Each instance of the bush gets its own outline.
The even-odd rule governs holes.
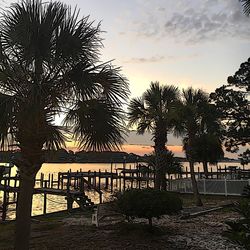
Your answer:
[[[236,242],[247,249],[250,249],[250,204],[248,199],[244,199],[237,203],[235,205],[235,210],[243,217],[237,221],[231,222],[233,221],[224,222],[230,227],[225,233],[225,234],[231,241]]]
[[[229,228],[225,233],[225,234],[231,241],[236,242],[247,249],[250,249],[250,186],[248,185],[244,188],[242,196],[245,197],[239,202],[235,203],[235,211],[237,211],[242,217],[238,220],[233,222],[229,221],[225,222],[229,227]]]
[[[135,217],[148,219],[150,227],[152,227],[152,218],[154,217],[158,218],[163,215],[168,214],[174,214],[182,209],[182,202],[175,194],[164,191],[149,189],[137,190],[139,189],[131,189],[124,192],[117,196],[117,204],[119,211],[125,215],[129,218],[133,218]]]

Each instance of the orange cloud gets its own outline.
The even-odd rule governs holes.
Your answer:
[[[124,144],[122,147],[122,151],[124,151],[128,153],[132,153],[140,155],[149,154],[153,152],[153,147],[151,146],[144,145],[128,144]],[[168,149],[172,151],[175,155],[179,156],[183,156],[182,147],[183,146],[179,146],[175,145],[177,146],[168,146]]]

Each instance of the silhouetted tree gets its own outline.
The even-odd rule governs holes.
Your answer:
[[[182,165],[180,161],[176,160],[172,151],[168,150],[166,150],[165,158],[164,171],[164,179],[166,173],[169,174],[178,174],[182,172]],[[156,157],[155,153],[153,153],[144,158],[144,160],[148,165],[148,166],[154,170],[156,169]],[[162,185],[162,189],[165,190],[167,189],[166,182],[166,180],[163,180]]]
[[[100,25],[94,26],[87,17],[79,18],[77,10],[71,11],[70,7],[56,1],[43,3],[39,0],[27,0],[14,4],[2,14],[0,29],[0,138],[3,149],[13,145],[20,148],[22,157],[15,162],[20,172],[20,189],[16,217],[16,230],[15,249],[29,249],[30,221],[32,198],[35,177],[44,160],[42,149],[56,150],[64,147],[65,135],[64,131],[73,135],[73,139],[78,140],[80,148],[98,150],[117,148],[123,142],[124,120],[122,109],[122,105],[128,97],[128,85],[126,79],[120,75],[119,68],[115,68],[109,63],[99,63],[99,50],[102,46],[100,35]],[[55,116],[65,114],[65,127],[61,127],[54,124]]]
[[[146,131],[150,131],[153,135],[154,145],[154,149],[156,157],[156,175],[155,188],[159,189],[165,186],[165,174],[164,170],[165,163],[167,136],[173,126],[173,116],[176,112],[176,106],[179,100],[179,95],[178,88],[173,86],[160,86],[158,82],[152,82],[149,89],[145,91],[142,97],[132,99],[129,105],[128,109],[129,127],[137,126],[137,134],[142,134]]]
[[[196,200],[196,206],[202,206],[202,201],[201,201],[199,193],[195,176],[194,168],[194,164],[196,160],[195,156],[196,154],[195,142],[197,135],[198,135],[202,125],[204,114],[205,106],[207,106],[208,98],[206,94],[200,89],[196,90],[192,88],[188,88],[187,90],[183,90],[182,100],[182,104],[179,108],[178,115],[175,126],[175,135],[183,137],[183,143],[184,147],[183,148],[185,152],[190,168],[192,184],[193,188],[194,196]]]
[[[216,89],[215,93],[211,93],[211,99],[216,105],[217,109],[220,113],[220,118],[225,125],[226,125],[226,129],[224,135],[226,139],[225,144],[227,151],[236,152],[238,151],[240,145],[245,146],[250,144],[250,106],[249,102],[250,84],[250,58],[248,61],[241,64],[240,69],[236,72],[234,76],[228,76],[228,84]]]
[[[241,154],[239,154],[239,159],[241,163],[241,165],[245,166],[243,165],[248,165],[249,162],[250,164],[250,149],[247,149],[246,151]]]
[[[196,136],[194,140],[194,146],[193,144],[194,150],[194,160],[197,162],[201,162],[203,165],[204,173],[206,178],[208,178],[208,163],[212,164],[216,164],[221,158],[222,160],[224,156],[224,152],[222,146],[222,142],[220,138],[216,135],[211,133],[204,133],[204,134]],[[184,144],[184,150],[186,146]]]

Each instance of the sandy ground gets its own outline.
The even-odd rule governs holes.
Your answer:
[[[112,225],[108,223],[101,224],[100,228],[97,228],[91,224],[91,212],[68,214],[46,218],[37,218],[33,220],[32,228],[31,249],[57,249],[68,249],[72,250],[77,249],[95,250],[100,249],[125,249],[129,250],[144,249],[177,249],[200,250],[220,250],[243,249],[227,240],[222,234],[227,228],[224,221],[229,220],[236,220],[240,216],[226,207],[225,209],[194,218],[184,220],[177,216],[165,216],[158,220],[154,220],[155,228],[153,232],[149,231],[146,220],[138,219],[132,223],[124,222]],[[14,223],[0,224],[0,249],[12,249],[14,232]]]

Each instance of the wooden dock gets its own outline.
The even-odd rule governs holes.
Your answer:
[[[123,168],[113,169],[111,166],[111,171],[79,171],[73,172],[69,170],[68,172],[60,172],[56,174],[50,174],[46,175],[42,173],[36,179],[35,183],[34,194],[43,194],[43,213],[47,214],[47,195],[51,195],[64,196],[67,202],[67,206],[68,210],[71,210],[74,202],[78,204],[80,208],[93,207],[95,203],[86,195],[90,192],[93,192],[99,195],[99,203],[102,203],[103,197],[103,192],[107,192],[122,191],[128,188],[135,188],[154,187],[155,173],[150,169],[145,166],[142,172],[138,167],[126,169],[125,164]],[[10,176],[10,172],[9,175],[5,176],[0,179],[0,189],[3,193],[2,200],[2,220],[6,219],[7,210],[9,205],[18,203],[17,201],[19,190],[19,176]],[[217,167],[216,171],[212,171],[211,167],[208,177],[211,179],[222,179],[229,176],[232,179],[250,179],[250,170],[231,168],[226,168]],[[186,169],[182,173],[174,174],[166,174],[166,180],[175,179],[190,178],[190,172]],[[205,178],[205,173],[198,168],[198,170],[195,174],[197,179]],[[12,193],[13,199],[9,198]]]

